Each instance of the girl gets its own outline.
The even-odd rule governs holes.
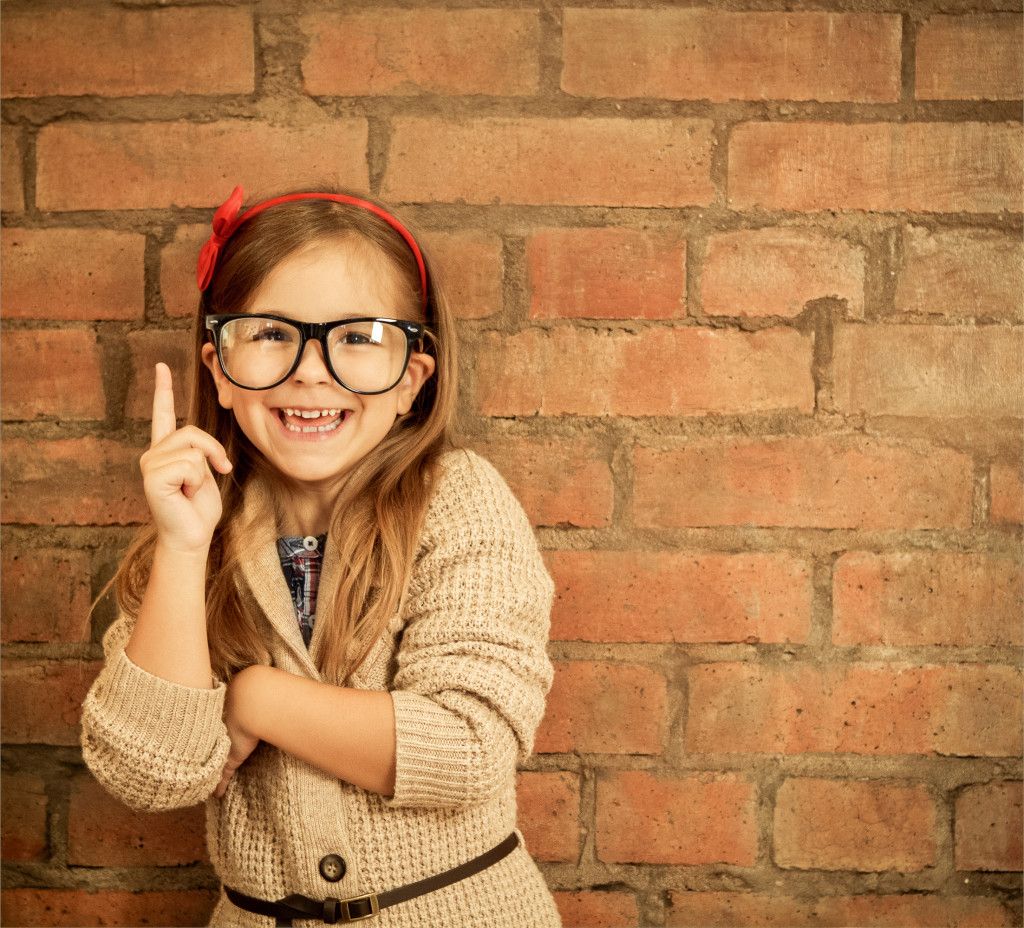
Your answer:
[[[296,193],[268,200],[239,214],[243,192],[238,188],[217,213],[199,262],[199,301],[190,423],[177,429],[169,369],[157,365],[150,448],[140,462],[153,524],[136,540],[116,578],[121,616],[104,637],[107,663],[83,705],[83,750],[88,765],[107,788],[133,807],[156,811],[206,802],[210,856],[224,885],[211,925],[332,924],[367,918],[392,926],[556,926],[553,899],[515,830],[515,768],[530,750],[552,673],[545,649],[552,590],[526,517],[495,470],[474,454],[449,449],[456,365],[452,315],[417,243],[402,223],[375,203],[342,193]]]

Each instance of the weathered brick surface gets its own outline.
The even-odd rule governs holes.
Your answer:
[[[127,867],[152,866],[176,866],[208,861],[205,844],[206,831],[204,806],[159,813],[135,812],[107,793],[90,774],[83,774],[73,779],[68,810],[68,862],[72,865]]]
[[[0,300],[5,318],[65,319],[86,320],[142,318],[144,306],[144,238],[139,234],[98,229],[26,229],[4,228],[0,234],[4,259],[4,273],[0,281]]]
[[[767,228],[714,235],[709,241],[701,279],[703,311],[711,316],[797,316],[813,300],[828,298],[844,301],[849,317],[863,318],[865,261],[864,250],[843,240],[786,228]]]
[[[23,176],[21,142],[21,133],[13,127],[4,124],[0,130],[0,210],[20,212],[24,208]]]
[[[100,668],[99,662],[39,660],[5,660],[2,678],[2,741],[6,744],[77,745],[79,738],[78,724],[82,700]]]
[[[79,889],[7,889],[1,894],[5,924],[40,928],[79,928],[83,925],[107,926],[111,928],[136,928],[147,925],[176,926],[186,927],[207,924],[219,894],[213,890],[188,890],[135,892],[103,890],[92,892]]]
[[[850,896],[821,896],[811,901],[793,897],[745,892],[672,892],[665,924],[674,928],[808,928],[845,928],[852,925],[869,925],[890,928],[964,926],[1009,926],[1015,923],[998,901],[977,896],[948,896],[921,893]]]
[[[178,226],[174,239],[162,248],[160,270],[160,292],[165,313],[172,317],[190,317],[196,314],[199,297],[196,275],[196,264],[201,247],[211,235],[212,230],[209,225]]]
[[[639,914],[635,897],[625,892],[603,891],[592,892],[577,892],[557,891],[553,894],[565,928],[626,928],[639,925]]]
[[[711,124],[708,120],[544,119],[487,118],[457,124],[428,118],[403,118],[395,122],[382,191],[390,200],[489,203],[625,206],[681,206],[709,204],[714,198],[709,169],[712,145]]]
[[[44,126],[37,139],[37,205],[45,210],[134,210],[161,207],[211,207],[226,201],[236,183],[242,185],[252,197],[294,184],[297,176],[341,175],[356,188],[366,188],[368,176],[366,161],[367,127],[365,120],[351,117],[297,128],[237,120],[208,123],[185,122],[121,124],[98,124],[76,121]]]
[[[957,799],[955,811],[956,868],[960,870],[1021,871],[1024,867],[1024,850],[1022,846],[1022,782],[1001,781],[971,786],[965,789]]]
[[[531,10],[384,9],[345,13],[320,13],[301,17],[299,25],[311,43],[302,63],[304,86],[309,94],[346,96],[420,93],[525,95],[536,91],[539,77],[538,14]]]
[[[548,562],[556,587],[551,634],[552,639],[621,642],[777,642],[806,640],[811,620],[812,590],[809,564],[787,554],[724,555],[695,553],[606,551],[551,552]]]
[[[45,858],[48,843],[47,834],[47,815],[48,805],[45,781],[40,777],[25,772],[3,776],[0,797],[2,812],[0,816],[0,851],[4,860],[40,860]]]
[[[777,793],[773,834],[775,859],[782,868],[912,872],[934,865],[936,857],[935,838],[935,802],[923,786],[905,786],[884,782],[839,781],[815,779],[787,779]]]
[[[14,549],[6,548],[0,556],[2,567],[3,608],[0,618],[3,642],[85,641],[89,636],[88,614],[91,602],[89,558],[87,552],[64,549]]]
[[[998,416],[1021,417],[1024,412],[1024,386],[1019,378],[1024,329],[989,326],[966,330],[943,326],[874,326],[846,325],[837,327],[834,338],[834,401],[840,410],[854,414],[957,417]]]
[[[1019,646],[1022,642],[1022,597],[1021,564],[1014,558],[996,558],[983,554],[940,554],[920,552],[879,555],[863,552],[851,552],[841,556],[835,566],[833,589],[833,640],[837,645],[880,644],[895,646],[951,645],[956,646]]]
[[[973,230],[933,232],[923,227],[909,225],[902,232],[903,259],[894,300],[895,309],[900,312],[924,315],[972,316],[1020,321],[1024,316],[1024,249],[1019,236]]]
[[[954,756],[1017,756],[1021,751],[1021,675],[1015,667],[980,664],[916,665],[904,663],[861,663],[820,667],[797,664],[772,669],[754,664],[725,662],[698,665],[689,672],[689,704],[686,741],[688,750],[701,753],[761,753],[938,754]]]
[[[757,836],[754,812],[757,799],[756,787],[739,775],[704,775],[676,779],[660,778],[643,771],[623,771],[603,777],[597,785],[597,858],[606,862],[649,863],[687,865],[722,863],[745,867],[753,866],[757,853]]]
[[[3,97],[30,97],[98,95],[112,97],[178,93],[207,95],[249,93],[254,90],[254,27],[251,14],[246,10],[208,9],[143,10],[73,9],[39,11],[12,11],[5,16],[2,44]]]
[[[782,438],[778,439],[693,442],[683,450],[665,451],[639,446],[635,451],[634,517],[639,525],[658,528],[724,525],[745,525],[874,529],[970,526],[972,492],[971,463],[964,454],[938,449],[926,454],[868,439],[816,438]]]
[[[990,213],[1022,210],[1022,155],[1018,127],[1006,124],[962,123],[913,123],[902,125],[879,123],[748,123],[734,128],[729,148],[729,206],[736,210],[903,210],[913,212],[967,212]]]
[[[159,361],[168,364],[171,370],[176,412],[179,418],[185,415],[190,397],[192,377],[191,350],[193,336],[190,330],[150,330],[129,333],[128,343],[131,354],[132,373],[126,404],[126,415],[132,418],[150,419],[152,415],[155,364]],[[201,375],[209,376],[204,368]]]
[[[565,772],[539,772],[523,771],[518,774],[517,789],[518,824],[523,833],[526,845],[534,859],[546,861],[574,861],[578,858],[580,837],[579,808],[579,776]]]
[[[3,374],[2,412],[6,420],[28,420],[44,417],[58,417],[62,419],[102,419],[106,411],[102,372],[102,350],[93,331],[82,329],[6,331],[0,338],[0,368]]]
[[[481,345],[477,365],[477,402],[480,413],[497,416],[560,415],[617,416],[726,414],[792,408],[809,413],[814,404],[814,388],[811,372],[813,350],[812,339],[786,326],[750,333],[691,327],[645,329],[639,334],[597,332],[560,326],[554,330],[530,329],[509,337],[490,335]]]
[[[463,319],[477,319],[489,317],[502,310],[502,283],[504,275],[504,264],[501,239],[487,232],[451,232],[431,232],[422,237],[423,246],[443,276],[441,280],[456,316]]]
[[[140,523],[148,518],[148,510],[143,495],[138,463],[141,450],[126,447],[114,441],[94,438],[68,439],[35,443],[19,438],[6,439],[0,451],[4,472],[2,518],[5,523],[80,525],[98,524],[103,525]]]
[[[1020,464],[1015,465],[1004,462],[997,462],[992,465],[990,479],[990,516],[993,521],[999,523],[1013,523],[1020,524],[1024,518],[1024,481]]]
[[[535,318],[628,319],[667,319],[686,315],[686,242],[678,234],[620,229],[577,229],[540,229],[527,240],[526,250],[530,271],[531,298],[530,315]]]
[[[899,94],[901,23],[897,16],[822,13],[746,12],[734,13],[711,10],[604,10],[566,9],[563,21],[564,68],[561,87],[572,95],[606,97],[655,97],[673,100],[761,100],[766,99],[881,102],[895,102]]]
[[[997,99],[1020,100],[1024,95],[1024,69],[1021,64],[1024,53],[1024,32],[1020,15],[1013,13],[978,15],[938,15],[930,17],[920,28],[917,35],[915,67],[915,95],[917,99],[932,100],[952,99],[957,100]]]
[[[646,667],[581,661],[556,665],[554,683],[548,697],[546,714],[537,732],[535,749],[538,753],[577,752],[619,754],[658,754],[662,752],[666,723],[667,684],[662,675]]]

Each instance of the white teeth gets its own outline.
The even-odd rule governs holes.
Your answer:
[[[341,409],[304,410],[289,408],[284,409],[285,414],[309,419],[330,416],[336,416],[341,413]]]
[[[286,429],[295,432],[306,433],[331,431],[339,427],[344,420],[343,410],[337,409],[309,410],[302,410],[290,408],[283,408],[282,412],[287,416],[305,419],[322,419],[331,417],[331,421],[323,425],[316,425],[300,426],[292,423],[283,418],[281,420]]]

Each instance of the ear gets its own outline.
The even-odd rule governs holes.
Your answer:
[[[202,347],[201,352],[202,361],[209,370],[213,378],[218,395],[219,404],[225,409],[232,409],[233,399],[232,385],[221,369],[215,346],[207,341]]]
[[[398,413],[403,415],[409,412],[422,386],[433,374],[435,370],[435,358],[425,353],[412,351],[405,375],[397,387]]]

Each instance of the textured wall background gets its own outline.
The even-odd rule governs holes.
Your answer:
[[[77,2],[6,0],[2,7],[3,411],[3,924],[10,925],[194,925],[204,923],[217,885],[204,853],[201,810],[135,816],[102,793],[80,763],[76,709],[96,669],[109,603],[88,627],[83,619],[145,511],[135,463],[147,440],[152,362],[161,357],[181,372],[195,297],[192,267],[213,210],[239,181],[251,195],[300,178],[333,178],[402,203],[448,270],[465,338],[463,433],[501,468],[531,514],[558,586],[551,647],[558,674],[533,761],[521,775],[522,826],[570,925],[1021,925],[1021,794],[1022,38],[1020,0],[708,0],[690,5],[548,0],[397,4],[256,0]]]

